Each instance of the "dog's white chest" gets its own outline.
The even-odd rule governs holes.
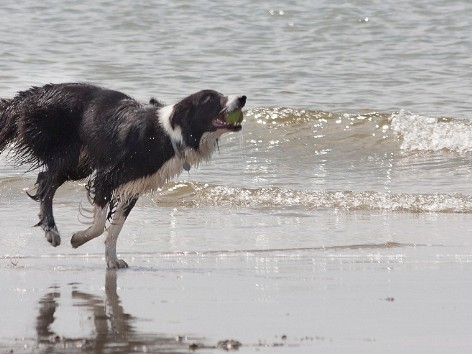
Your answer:
[[[158,171],[151,175],[137,179],[120,186],[118,190],[116,190],[115,195],[119,197],[134,197],[162,187],[166,183],[177,176],[181,174],[184,169],[188,170],[193,166],[198,166],[201,161],[205,161],[209,159],[215,149],[217,140],[222,133],[218,131],[211,133],[205,133],[201,140],[199,150],[187,149],[179,155],[177,154],[172,158],[165,162]]]
[[[130,197],[140,195],[145,193],[162,187],[167,182],[179,175],[183,170],[184,160],[180,158],[174,157],[165,163],[158,171],[151,175],[134,180],[123,185],[116,191],[116,194],[121,197]]]

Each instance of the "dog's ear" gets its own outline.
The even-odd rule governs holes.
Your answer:
[[[164,104],[153,97],[151,97],[149,101],[149,104],[155,106],[159,108],[164,106]]]

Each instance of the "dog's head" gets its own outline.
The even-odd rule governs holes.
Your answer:
[[[201,140],[205,133],[214,133],[213,136],[219,136],[226,132],[236,132],[241,130],[241,124],[243,117],[241,109],[243,108],[246,102],[246,96],[225,96],[213,90],[202,90],[185,98],[173,106],[173,110],[169,119],[170,127],[174,133],[180,131],[183,145],[198,149]]]

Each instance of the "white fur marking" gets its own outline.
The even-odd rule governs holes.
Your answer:
[[[100,235],[103,233],[105,226],[107,214],[107,205],[104,209],[96,205],[94,207],[94,221],[92,226],[90,227],[89,232],[90,233],[94,235]]]
[[[94,217],[93,224],[88,228],[86,230],[80,231],[74,234],[71,241],[72,245],[76,248],[89,241],[99,236],[103,233],[106,223],[108,206],[101,208],[95,204],[94,209]]]
[[[226,106],[225,108],[226,112],[231,112],[238,108],[239,107],[238,96],[234,95],[230,95],[229,97],[228,95]]]
[[[190,148],[185,149],[181,157],[176,156],[164,163],[162,167],[157,172],[152,175],[132,181],[119,187],[113,196],[125,199],[136,196],[160,188],[167,182],[178,175],[183,171],[183,166],[184,162],[188,162],[192,166],[198,166],[200,162],[209,160],[216,147],[217,140],[226,130],[219,130],[212,132],[204,133],[200,141],[198,151]]]
[[[164,129],[166,133],[171,139],[174,143],[183,144],[183,138],[180,126],[175,126],[174,130],[171,124],[171,120],[173,113],[174,109],[174,105],[168,105],[158,110],[158,118],[161,125]]]
[[[116,247],[118,236],[121,230],[126,219],[123,212],[123,207],[125,203],[120,202],[114,215],[111,224],[108,228],[105,243],[105,255],[107,266],[110,268],[122,268],[127,266],[125,262],[118,259],[116,251]]]

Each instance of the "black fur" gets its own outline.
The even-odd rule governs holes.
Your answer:
[[[180,128],[183,140],[178,147],[158,119],[163,103],[152,98],[148,104],[142,104],[122,93],[87,84],[73,83],[44,85],[20,92],[13,99],[0,99],[0,153],[10,145],[18,163],[31,165],[31,169],[41,168],[36,184],[36,193],[30,197],[41,203],[38,225],[42,226],[49,241],[56,247],[60,242],[52,211],[52,200],[57,189],[66,181],[89,178],[88,191],[93,204],[103,207],[116,205],[118,201],[113,199],[116,189],[127,183],[156,173],[168,161],[174,157],[179,149],[192,149],[198,153],[200,141],[204,133],[216,131],[215,121],[223,112],[228,98],[208,89],[191,95],[174,105],[170,123],[172,129]],[[131,195],[125,206],[125,218],[137,201],[137,195]],[[241,127],[227,125],[225,131],[237,131]],[[244,95],[239,98],[241,109],[246,99]],[[111,206],[109,217],[113,211]]]

